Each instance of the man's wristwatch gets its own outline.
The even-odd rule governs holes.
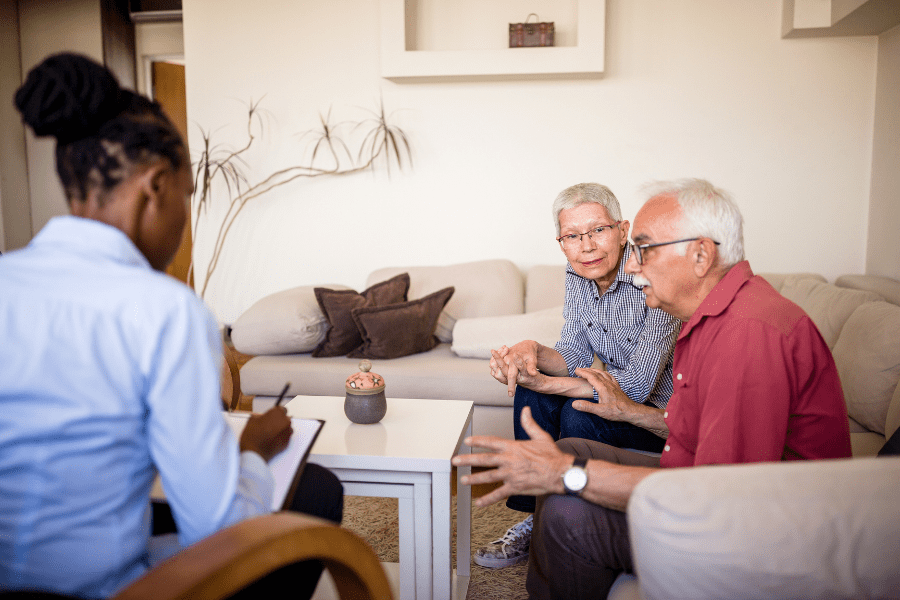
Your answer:
[[[564,487],[567,495],[579,496],[586,486],[588,479],[587,473],[585,467],[587,463],[587,459],[582,457],[576,457],[572,466],[565,471],[562,477]]]

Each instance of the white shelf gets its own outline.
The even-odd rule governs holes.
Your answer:
[[[423,51],[406,49],[406,0],[381,0],[381,61],[382,77],[395,81],[405,81],[440,78],[497,77],[544,75],[572,76],[599,75],[603,73],[604,67],[606,0],[577,0],[577,47],[550,47],[489,50],[473,50]]]

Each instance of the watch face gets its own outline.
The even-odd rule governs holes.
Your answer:
[[[587,475],[584,469],[577,467],[571,467],[566,472],[564,476],[563,482],[566,489],[575,492],[580,492],[586,486],[587,480]]]

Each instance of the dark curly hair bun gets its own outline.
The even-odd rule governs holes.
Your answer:
[[[54,136],[60,144],[64,144],[96,134],[103,124],[121,112],[125,100],[118,82],[109,70],[89,58],[74,53],[61,53],[50,56],[30,71],[25,82],[15,94],[15,104],[23,117],[23,121],[32,128],[37,136]]]

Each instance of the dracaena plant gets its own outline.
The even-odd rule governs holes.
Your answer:
[[[204,297],[211,279],[216,270],[229,233],[245,206],[273,189],[301,179],[328,176],[342,176],[383,167],[390,176],[392,162],[401,170],[412,166],[411,151],[406,132],[391,123],[382,101],[377,110],[365,110],[370,116],[361,120],[332,123],[330,110],[324,115],[319,115],[320,124],[317,128],[304,133],[301,137],[313,146],[309,160],[276,171],[256,182],[251,182],[246,175],[248,165],[244,158],[256,140],[256,130],[262,135],[264,128],[259,101],[248,104],[246,143],[238,149],[231,149],[214,142],[212,133],[201,128],[201,152],[194,166],[194,183],[192,239],[196,242],[211,203],[224,201],[228,203],[227,211],[214,232],[215,240],[209,260],[201,277],[197,280],[196,252],[192,258],[188,281],[193,281],[200,297]],[[346,140],[350,138],[359,140],[356,152],[352,151]]]

